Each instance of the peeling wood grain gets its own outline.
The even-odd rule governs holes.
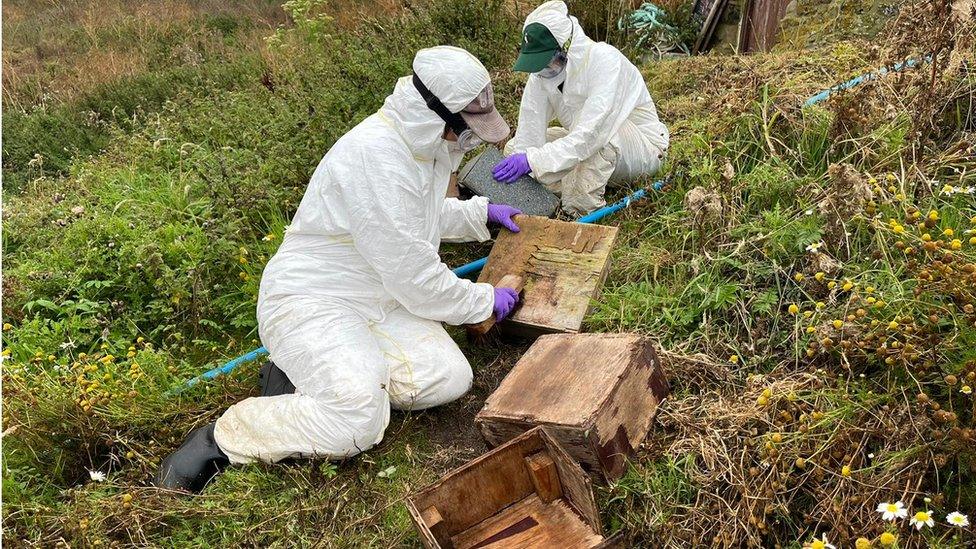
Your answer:
[[[544,333],[565,332],[572,333],[579,332],[583,319],[599,293],[608,271],[610,254],[617,235],[617,227],[563,222],[542,217],[518,216],[514,219],[522,229],[519,233],[501,232],[477,281],[496,285],[504,275],[514,274],[524,277],[524,298],[521,306],[501,328],[507,333],[525,337],[533,337]]]

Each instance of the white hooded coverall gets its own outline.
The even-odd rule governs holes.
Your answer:
[[[318,165],[283,242],[263,272],[257,310],[259,333],[273,360],[297,388],[295,394],[249,398],[230,407],[216,423],[214,439],[232,463],[274,461],[297,456],[341,458],[356,454],[380,442],[390,419],[390,409],[421,409],[453,401],[471,388],[471,366],[440,323],[460,324],[482,322],[493,312],[493,286],[459,279],[438,257],[440,241],[488,240],[487,199],[478,197],[465,201],[445,197],[450,175],[461,162],[461,150],[443,139],[445,124],[424,102],[409,77],[401,78],[382,107],[337,141]],[[467,105],[489,84],[489,73],[475,57],[460,48],[438,47],[418,51],[413,64],[414,72],[451,112],[458,112]]]
[[[528,15],[523,28],[533,23],[543,24],[563,48],[569,42],[567,66],[558,77],[547,79],[535,74],[530,74],[522,96],[517,130],[514,137],[505,147],[506,154],[525,152],[535,178],[561,197],[563,209],[575,214],[585,214],[605,205],[604,192],[608,181],[633,178],[658,171],[668,149],[670,132],[660,120],[641,73],[621,52],[609,44],[593,41],[585,35],[576,18],[569,16],[564,1],[545,2]],[[547,127],[555,117],[562,127]]]

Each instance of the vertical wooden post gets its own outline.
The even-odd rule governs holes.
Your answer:
[[[443,549],[453,549],[453,545],[450,534],[447,529],[447,525],[436,507],[430,506],[422,512],[422,517],[424,522],[439,545]]]
[[[562,492],[557,470],[553,460],[546,452],[538,452],[524,458],[535,490],[539,498],[545,503],[549,503],[562,497]]]

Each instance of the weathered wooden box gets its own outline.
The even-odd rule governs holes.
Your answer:
[[[658,406],[669,392],[669,387],[652,342],[646,337],[635,334],[556,334],[539,337],[512,369],[476,416],[476,422],[489,445],[497,445],[541,424],[581,465],[598,479],[612,480],[625,472],[627,459],[648,433]]]
[[[453,549],[578,548],[582,549],[616,547],[616,540],[604,539],[590,479],[575,462],[542,427],[527,432],[453,471],[434,484],[408,497],[406,503],[412,519],[425,546],[434,549]]]
[[[495,284],[506,275],[517,275],[524,280],[524,298],[519,307],[511,317],[498,326],[503,331],[517,335],[532,337],[544,333],[579,333],[583,319],[603,285],[609,266],[609,258],[617,233],[617,227],[566,222],[541,217],[518,216],[514,219],[521,229],[519,234],[501,230],[477,281]]]

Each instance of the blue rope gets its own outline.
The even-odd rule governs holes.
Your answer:
[[[207,371],[187,381],[183,386],[170,391],[170,394],[179,393],[204,381],[213,379],[222,375],[229,373],[242,364],[255,360],[269,353],[263,346],[231,360],[221,366]],[[615,212],[628,207],[634,202],[644,198],[648,195],[646,189],[640,189],[611,205],[606,206],[578,219],[578,223],[593,223]],[[452,271],[459,277],[467,276],[479,272],[487,262],[487,256],[456,268]],[[665,180],[660,180],[653,183],[651,187],[654,191],[660,191],[665,185]]]
[[[914,58],[868,73],[861,75],[822,91],[812,96],[805,101],[803,106],[808,107],[826,100],[829,96],[838,92],[852,88],[862,83],[882,77],[890,72],[899,72],[923,63],[927,63],[932,61],[932,55],[929,54],[920,59]]]

